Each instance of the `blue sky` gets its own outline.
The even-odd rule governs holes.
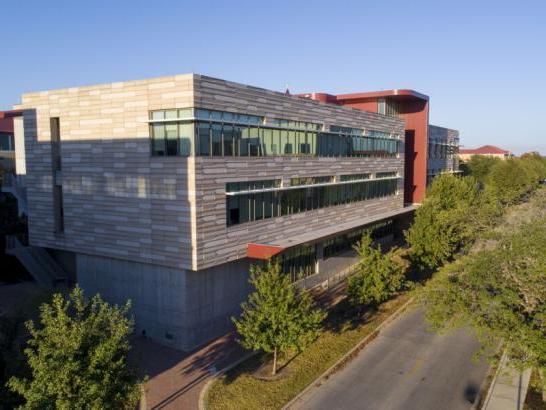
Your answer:
[[[191,72],[204,74],[281,91],[288,85],[292,93],[315,91],[342,93],[398,88],[412,88],[431,96],[431,123],[459,129],[463,146],[472,147],[490,143],[518,152],[537,150],[546,155],[546,132],[542,121],[546,113],[546,1],[366,1],[224,1],[152,1],[132,0],[54,1],[28,0],[24,2],[2,1],[3,62],[0,66],[0,109],[7,109],[18,102],[24,92]]]

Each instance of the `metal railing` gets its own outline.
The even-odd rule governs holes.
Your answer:
[[[349,276],[357,272],[358,266],[358,262],[357,262],[333,274],[330,272],[325,272],[319,273],[305,277],[295,282],[294,286],[300,288],[310,289],[321,286],[323,289],[327,289],[341,282]]]
[[[6,251],[7,251],[23,247],[27,245],[28,243],[28,238],[27,234],[23,233],[19,233],[21,234],[14,234],[6,235],[5,238],[5,247]]]

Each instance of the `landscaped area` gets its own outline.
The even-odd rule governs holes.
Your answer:
[[[374,332],[381,323],[409,300],[412,292],[406,292],[393,299],[382,304],[375,310],[365,310],[359,313],[343,301],[331,309],[325,322],[325,330],[314,343],[298,355],[285,357],[281,363],[280,378],[276,380],[260,380],[252,374],[262,366],[268,366],[269,362],[267,355],[257,355],[232,370],[212,385],[206,396],[207,407],[211,409],[276,409],[280,408],[339,360],[344,355],[348,352],[361,340]]]

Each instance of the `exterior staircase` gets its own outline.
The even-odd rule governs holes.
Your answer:
[[[21,216],[28,213],[27,197],[26,188],[26,181],[24,175],[17,175],[10,173],[5,173],[2,177],[1,191],[6,193],[10,193],[16,198],[18,206],[18,212],[19,216]]]
[[[6,253],[16,257],[34,279],[41,285],[49,287],[54,287],[60,284],[66,284],[68,276],[61,266],[58,264],[44,248],[23,245],[16,235],[6,235]]]

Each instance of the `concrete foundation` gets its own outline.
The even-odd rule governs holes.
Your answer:
[[[135,332],[149,337],[159,343],[185,351],[192,350],[200,345],[233,329],[231,317],[240,314],[240,304],[246,300],[252,288],[248,282],[250,266],[255,261],[243,259],[198,271],[186,270],[105,257],[82,254],[75,254],[76,280],[89,296],[99,293],[107,302],[120,305],[128,300],[132,302],[131,312],[135,320]],[[357,253],[351,250],[323,259],[320,244],[317,248],[317,274],[307,277],[302,286],[311,287],[316,285],[357,262]],[[63,261],[65,266],[69,267],[71,260],[70,252],[55,252],[56,259]],[[394,236],[390,234],[376,241],[386,247],[393,242]]]
[[[234,262],[197,272],[176,269],[103,257],[78,254],[76,257],[78,282],[88,295],[99,294],[110,303],[122,304],[131,299],[132,305],[131,312],[134,316],[136,333],[143,334],[157,342],[177,349],[188,351],[213,338],[222,335],[232,328],[230,317],[239,313],[241,302],[245,300],[250,290],[248,282],[248,261]]]

